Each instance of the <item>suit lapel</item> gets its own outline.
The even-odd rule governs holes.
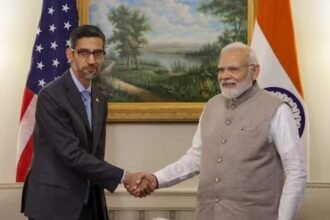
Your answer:
[[[72,79],[69,71],[64,74],[66,75],[62,76],[65,78],[67,93],[68,98],[72,104],[72,105],[77,113],[80,117],[84,123],[85,127],[89,130],[89,125],[86,111],[80,94]]]
[[[95,154],[97,147],[98,141],[104,121],[103,120],[105,108],[104,110],[104,100],[100,95],[100,94],[96,89],[92,89],[92,120],[93,140],[93,144],[92,153]]]

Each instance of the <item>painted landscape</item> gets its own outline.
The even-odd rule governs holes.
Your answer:
[[[216,70],[219,52],[222,47],[230,42],[237,41],[247,42],[247,0],[91,0],[90,7],[90,23],[99,26],[106,35],[106,61],[101,75],[95,82],[109,97],[112,102],[203,102],[220,92],[217,80],[217,74]]]

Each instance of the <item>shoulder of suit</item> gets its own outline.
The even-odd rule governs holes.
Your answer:
[[[44,88],[40,90],[39,95],[42,95],[42,93],[57,93],[57,94],[61,92],[59,91],[64,91],[65,83],[65,81],[69,80],[68,77],[69,77],[68,74],[69,72],[67,71],[60,77],[48,83]]]

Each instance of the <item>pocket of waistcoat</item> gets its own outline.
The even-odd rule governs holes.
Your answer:
[[[252,144],[250,143],[256,144],[260,144],[268,142],[269,130],[270,129],[266,126],[258,125],[257,124],[245,125],[243,123],[243,125],[239,127],[238,135],[238,139],[241,143],[248,144]]]

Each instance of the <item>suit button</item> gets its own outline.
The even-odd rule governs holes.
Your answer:
[[[221,163],[222,162],[222,158],[218,158],[217,161],[217,163]]]
[[[218,178],[215,178],[216,183],[219,183],[220,182],[220,178],[216,177]]]
[[[220,202],[220,198],[216,198],[215,201],[216,203]]]
[[[228,118],[225,122],[226,125],[230,125],[232,121],[229,119]]]
[[[221,140],[221,143],[224,144],[227,142],[226,138],[225,138]]]

